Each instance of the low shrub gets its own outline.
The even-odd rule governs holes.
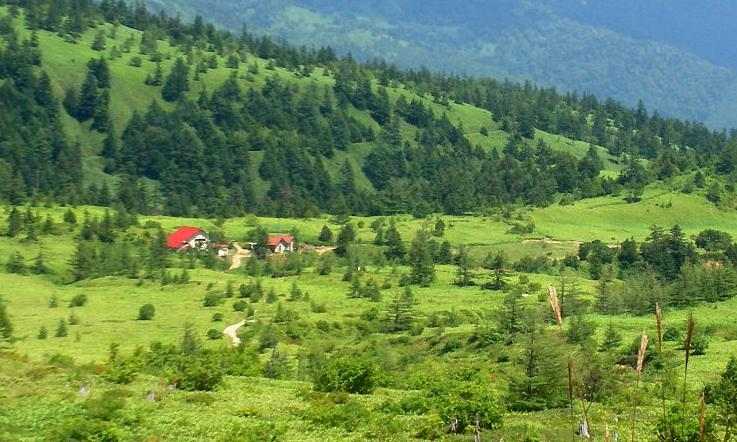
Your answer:
[[[141,306],[139,310],[138,316],[138,320],[144,321],[148,321],[153,319],[155,315],[155,307],[151,304],[146,304]]]
[[[79,294],[77,295],[76,295],[71,299],[69,303],[69,307],[81,307],[87,304],[88,298],[85,294]]]
[[[681,330],[675,327],[668,327],[663,334],[663,340],[669,342],[676,342],[681,340],[682,339],[682,335]]]
[[[247,302],[241,300],[234,302],[233,307],[234,311],[241,312],[245,311],[249,306]]]
[[[214,307],[220,305],[222,302],[222,297],[220,294],[213,292],[208,292],[203,299],[203,306],[206,307]]]
[[[319,368],[313,376],[316,391],[327,392],[342,392],[358,394],[369,394],[373,392],[376,387],[378,375],[376,366],[370,361],[364,358],[351,356],[333,356],[326,361],[320,369]]]

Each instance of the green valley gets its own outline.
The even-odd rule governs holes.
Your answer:
[[[561,441],[571,439],[681,441],[732,440],[737,368],[737,135],[588,95],[566,94],[530,84],[402,70],[379,61],[364,63],[323,48],[298,48],[245,32],[236,36],[198,19],[191,23],[147,12],[141,4],[42,1],[0,3],[0,424],[1,441],[245,441],[480,440]]]

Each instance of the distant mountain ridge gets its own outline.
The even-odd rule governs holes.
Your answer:
[[[737,57],[737,30],[729,24],[737,21],[737,4],[714,0],[696,3],[685,0],[620,1],[615,3],[603,0],[467,0],[463,1],[417,0],[339,1],[311,0],[148,0],[153,7],[191,17],[198,14],[227,28],[238,30],[244,23],[252,30],[283,38],[295,44],[328,45],[361,58],[380,57],[403,66],[416,67],[424,66],[441,71],[529,80],[568,91],[590,92],[602,97],[612,97],[632,105],[642,98],[648,106],[664,114],[705,122],[713,127],[737,127]]]

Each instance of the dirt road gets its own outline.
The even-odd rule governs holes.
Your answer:
[[[234,270],[238,268],[242,265],[243,260],[249,258],[251,255],[251,251],[244,249],[237,243],[233,243],[233,248],[234,246],[236,252],[232,255],[231,260],[231,264],[229,269],[230,271]]]
[[[227,327],[222,333],[227,336],[231,340],[233,347],[240,345],[241,340],[238,336],[237,332],[242,326],[246,324],[245,320]]]

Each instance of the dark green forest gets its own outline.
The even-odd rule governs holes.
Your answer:
[[[413,213],[420,216],[434,212],[454,214],[517,203],[545,206],[562,197],[572,199],[624,193],[635,202],[648,182],[698,170],[731,176],[737,160],[737,133],[711,130],[702,124],[662,117],[641,105],[633,110],[611,99],[601,100],[592,95],[560,94],[553,89],[503,81],[434,74],[427,70],[402,70],[384,62],[359,63],[350,57],[338,57],[331,48],[312,49],[289,47],[245,32],[237,36],[196,19],[191,25],[163,14],[153,15],[143,7],[107,1],[102,2],[22,1],[29,29],[54,30],[72,39],[100,19],[151,32],[154,28],[186,51],[198,46],[209,47],[237,64],[239,58],[251,53],[297,73],[322,68],[335,79],[334,87],[298,87],[273,76],[262,88],[243,90],[234,78],[190,101],[185,94],[199,69],[182,56],[170,70],[146,81],[162,83],[161,100],[176,104],[167,112],[155,100],[145,112],[135,113],[119,135],[110,122],[110,74],[105,59],[91,60],[85,81],[76,89],[67,90],[62,105],[53,98],[33,38],[20,42],[7,17],[0,28],[7,42],[1,53],[4,103],[2,153],[3,198],[13,202],[45,197],[68,202],[108,205],[115,201],[135,213],[235,216],[246,212],[287,217],[316,215],[320,212],[366,214]],[[419,100],[390,99],[386,87],[403,85],[443,106],[451,102],[468,103],[490,111],[495,121],[512,136],[503,151],[487,151],[471,144],[458,127]],[[59,111],[82,121],[92,120],[91,128],[106,135],[102,150],[106,171],[119,177],[118,189],[81,189],[80,152],[57,125]],[[602,161],[593,146],[583,159],[550,148],[545,142],[531,142],[537,129],[603,146],[625,166],[619,177],[601,177]],[[346,162],[338,173],[330,174],[325,161],[353,143],[376,142],[362,167],[373,189],[358,187],[351,164]],[[381,128],[378,132],[351,117],[349,108],[368,112]],[[265,196],[257,197],[253,188],[254,172],[270,186]],[[417,127],[416,143],[409,143],[401,134],[401,126]],[[249,163],[255,151],[264,154],[256,173]],[[161,183],[155,190],[143,185],[142,178]]]

